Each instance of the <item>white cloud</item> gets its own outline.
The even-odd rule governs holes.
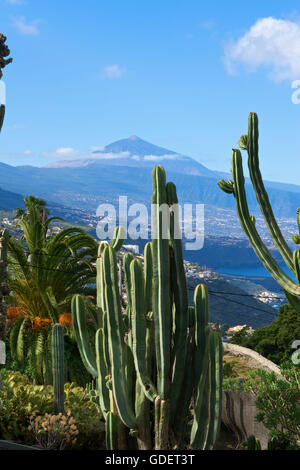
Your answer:
[[[25,35],[30,35],[35,36],[39,35],[40,32],[38,26],[41,20],[35,20],[31,22],[27,22],[25,18],[26,17],[18,17],[20,18],[15,18],[13,21],[13,26],[17,29],[20,34]]]
[[[126,158],[130,158],[130,152],[126,151],[117,153],[103,152],[98,153],[94,154],[87,153],[83,153],[73,148],[67,147],[61,147],[50,153],[46,152],[42,152],[42,156],[48,159],[55,159],[60,160],[58,159],[69,160],[86,160],[84,159],[93,160],[109,160]]]
[[[105,147],[103,146],[90,146],[90,150],[93,152],[103,151]]]
[[[130,156],[130,152],[128,151],[123,151],[125,152],[113,153],[100,153],[95,155],[95,158],[100,159],[107,160],[118,159],[127,158]],[[94,159],[94,154],[93,157]]]
[[[76,150],[72,148],[64,147],[59,147],[61,148],[57,148],[53,153],[49,153],[45,152],[42,153],[43,157],[48,158],[62,158],[66,159],[71,158],[76,158],[80,157],[80,153]]]
[[[6,2],[12,5],[20,5],[24,4],[24,1],[22,0],[6,0]]]
[[[118,65],[109,65],[105,67],[104,66],[102,74],[102,78],[112,79],[116,79],[120,78],[124,75],[125,71],[126,70]]]
[[[266,17],[257,20],[255,24],[239,39],[235,42],[228,43],[225,47],[224,62],[229,73],[234,73],[238,64],[242,64],[250,71],[254,71],[260,66],[264,66],[270,70],[270,78],[278,82],[284,80],[292,80],[300,78],[300,23],[298,22]]]
[[[32,151],[28,149],[29,150],[25,150],[24,153],[24,155],[29,156],[33,154],[33,152]]]
[[[162,156],[148,155],[144,156],[144,160],[147,161],[155,161],[153,162],[164,160],[174,160],[181,159],[181,155],[177,154],[167,154]]]

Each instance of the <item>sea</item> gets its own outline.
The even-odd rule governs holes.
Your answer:
[[[220,274],[225,274],[241,276],[246,277],[271,277],[271,274],[265,269],[263,265],[259,266],[251,267],[233,267],[235,268],[227,267],[223,267],[215,268],[214,271]],[[281,266],[280,266],[283,271],[294,280],[295,280],[295,276],[291,272],[286,266],[287,265],[283,265]]]

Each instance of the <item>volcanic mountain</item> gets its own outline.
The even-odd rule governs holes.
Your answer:
[[[217,180],[224,177],[228,179],[231,175],[208,169],[193,158],[153,144],[134,135],[128,138],[117,141],[102,148],[98,148],[91,153],[72,160],[59,160],[44,167],[22,166],[13,167],[0,162],[0,187],[4,190],[24,195],[32,194],[46,199],[49,203],[53,202],[80,209],[93,210],[103,201],[116,201],[119,195],[127,195],[130,201],[149,203],[151,201],[152,187],[151,169],[158,164],[163,165],[167,173],[167,178],[177,185],[179,200],[183,203],[187,202],[200,203],[226,209],[234,209],[235,204],[234,197],[225,194],[217,187]],[[295,217],[296,211],[300,204],[300,186],[269,182],[267,186],[270,199],[276,215],[282,217]],[[245,184],[249,197],[249,207],[252,213],[257,213],[257,203],[251,185]]]

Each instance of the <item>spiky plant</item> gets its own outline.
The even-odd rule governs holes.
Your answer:
[[[30,197],[25,199],[25,211],[19,213],[20,218],[17,224],[23,229],[23,236],[20,242],[11,236],[9,243],[9,283],[15,304],[26,313],[14,323],[10,332],[10,348],[12,357],[19,362],[28,358],[34,371],[37,382],[48,383],[51,379],[49,332],[52,324],[58,323],[60,315],[66,312],[70,312],[70,302],[74,293],[81,293],[86,296],[94,293],[94,289],[88,286],[95,282],[95,269],[92,263],[96,256],[97,248],[97,242],[80,228],[72,227],[64,229],[54,236],[47,236],[47,231],[51,222],[57,218],[45,218],[45,201]]]
[[[246,150],[248,155],[248,164],[249,172],[255,195],[269,232],[274,244],[277,248],[290,271],[294,274],[296,281],[286,274],[278,264],[265,244],[257,230],[254,216],[250,215],[245,188],[245,180],[243,170],[243,165],[241,152],[237,149],[233,149],[231,159],[233,180],[221,180],[217,183],[224,192],[235,195],[236,207],[241,226],[259,259],[272,276],[284,290],[289,303],[300,313],[300,248],[293,251],[285,239],[276,220],[267,192],[264,185],[259,165],[259,141],[258,118],[256,113],[250,113],[248,120],[248,135],[242,135],[238,143],[241,150]],[[300,208],[297,209],[297,216],[298,234],[293,235],[292,240],[296,245],[300,244]]]

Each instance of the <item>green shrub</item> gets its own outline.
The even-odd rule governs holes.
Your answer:
[[[0,392],[0,438],[2,439],[18,441],[30,445],[35,444],[35,439],[33,433],[28,429],[30,422],[30,416],[34,413],[43,417],[46,413],[53,414],[53,386],[39,386],[31,384],[27,376],[19,372],[15,372],[2,370],[1,373],[4,384],[3,388]],[[88,390],[68,383],[65,386],[65,407],[66,411],[70,410],[72,416],[76,421],[79,433],[74,449],[98,449],[103,447],[104,435],[104,422],[101,420],[102,416],[97,405],[91,398]]]
[[[232,363],[224,361],[223,362],[223,378],[237,377],[237,373]]]
[[[299,449],[300,443],[300,367],[296,366],[289,362],[283,364],[281,368],[282,378],[278,377],[274,372],[267,372],[263,370],[258,370],[249,374],[250,378],[243,385],[243,389],[254,393],[256,405],[259,411],[256,417],[256,420],[263,423],[270,431],[270,442],[277,449],[281,447],[283,449]]]
[[[248,339],[246,338],[242,339],[238,344],[254,350],[268,359],[278,364],[279,364],[290,359],[292,352],[292,343],[300,338],[300,317],[290,305],[283,305],[279,310],[278,316],[270,325],[257,329]]]

